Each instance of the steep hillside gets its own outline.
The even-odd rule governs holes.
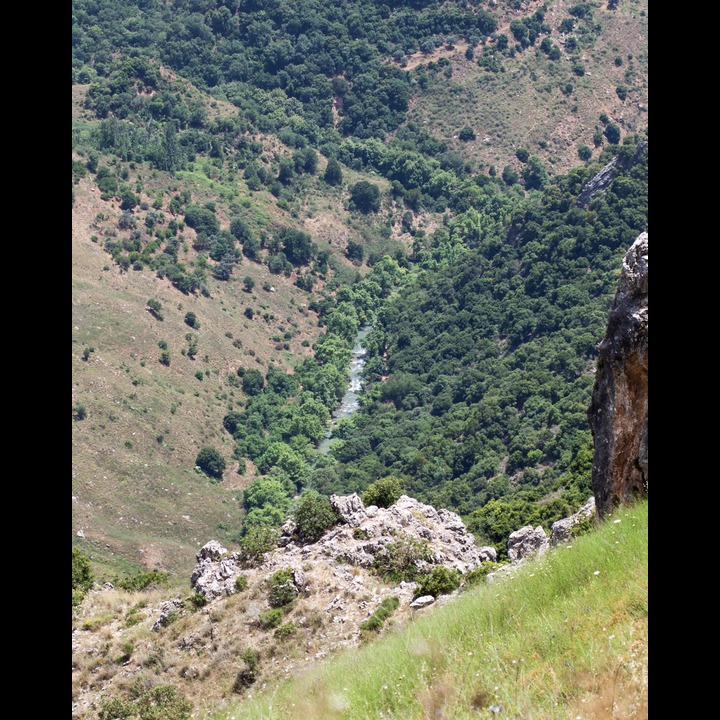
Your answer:
[[[491,711],[538,718],[617,717],[639,720],[647,717],[647,503],[618,509],[593,533],[584,525],[569,540],[539,555],[501,568],[490,562],[462,575],[462,586],[434,586],[435,603],[409,603],[424,591],[416,582],[392,582],[338,557],[330,562],[326,551],[352,548],[361,529],[377,542],[379,526],[355,519],[355,530],[343,524],[315,544],[274,552],[262,566],[239,571],[240,584],[223,570],[222,561],[235,563],[208,546],[198,569],[229,582],[230,597],[223,592],[206,604],[158,590],[133,593],[116,589],[92,590],[73,622],[73,718],[117,720],[152,706],[163,720],[195,718],[380,718],[390,713],[404,720],[437,717],[469,718]],[[438,530],[438,512],[403,498],[403,509],[386,511],[401,534],[402,514],[410,509],[419,516],[408,529]],[[462,539],[460,525],[447,513],[443,518],[455,539]],[[303,567],[296,565],[302,549]]]
[[[641,0],[610,3],[578,3],[570,0],[546,3],[536,1],[499,3],[491,5],[499,15],[499,26],[495,34],[507,37],[509,50],[497,51],[497,43],[481,40],[476,46],[453,37],[429,53],[417,52],[409,56],[407,66],[424,89],[410,103],[407,122],[422,124],[435,137],[448,141],[451,149],[461,155],[464,161],[501,172],[506,166],[521,173],[523,165],[515,153],[524,149],[542,159],[552,174],[561,174],[578,165],[578,149],[584,144],[596,157],[602,146],[603,116],[626,132],[638,132],[647,126],[648,100],[648,3]],[[524,30],[519,21],[535,17],[539,11],[543,17],[534,27],[544,26],[550,32],[542,33],[535,44],[523,47]],[[462,128],[472,128],[475,138],[461,138]]]
[[[309,400],[265,395],[252,403],[243,379],[247,371],[301,373],[326,408],[313,410],[320,419],[337,401],[344,349],[355,323],[372,319],[399,279],[418,270],[441,270],[480,237],[496,236],[516,211],[583,158],[593,169],[603,153],[644,132],[647,116],[647,3],[494,2],[469,6],[459,2],[325,3],[179,1],[171,4],[74,0],[73,9],[72,139],[73,143],[73,543],[84,548],[108,577],[149,567],[173,572],[181,584],[196,550],[211,536],[233,545],[246,530],[247,489],[269,443],[284,442],[314,473],[291,478],[296,487],[332,488],[336,473],[331,460],[315,461],[310,438],[287,429],[293,421],[278,405]],[[360,490],[388,467],[406,474],[409,458],[395,449],[341,480],[347,490]],[[527,437],[509,453],[494,447],[483,471],[485,481],[506,470],[507,454],[533,452]],[[468,513],[488,497],[466,501],[464,484],[449,492],[440,483],[433,498]],[[195,468],[199,451],[209,446],[226,462],[221,480]],[[327,377],[313,378],[310,362],[324,363],[330,356],[339,368],[328,391]],[[374,269],[381,283],[357,284]],[[336,304],[342,308],[335,323],[330,314]],[[501,482],[491,496],[508,490]]]

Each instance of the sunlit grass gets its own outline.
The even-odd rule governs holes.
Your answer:
[[[571,546],[558,549],[445,605],[418,617],[408,628],[340,656],[303,676],[259,694],[251,689],[246,698],[213,717],[217,720],[267,718],[340,718],[351,720],[491,717],[498,713],[512,718],[641,718],[647,716],[646,658],[647,636],[647,503],[615,513],[597,532],[575,539]]]

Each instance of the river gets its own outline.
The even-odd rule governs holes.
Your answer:
[[[333,413],[328,428],[323,439],[319,444],[317,450],[325,455],[329,450],[333,431],[337,426],[340,420],[351,416],[359,408],[359,399],[362,389],[363,381],[362,374],[366,361],[366,351],[362,344],[372,328],[368,325],[361,328],[357,333],[349,365],[350,377],[349,387],[342,399],[340,405]]]

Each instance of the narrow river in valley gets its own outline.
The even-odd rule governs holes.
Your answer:
[[[358,332],[352,352],[351,360],[349,364],[350,376],[350,381],[348,389],[343,398],[339,407],[334,411],[324,438],[318,445],[318,451],[326,454],[329,450],[333,431],[337,426],[340,420],[351,416],[359,408],[359,397],[362,390],[363,381],[362,374],[365,364],[366,351],[362,344],[371,330],[371,326],[364,326]]]

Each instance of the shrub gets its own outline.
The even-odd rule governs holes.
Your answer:
[[[291,636],[295,635],[297,632],[297,625],[293,622],[288,622],[278,627],[275,631],[274,636],[280,639],[284,639]]]
[[[200,325],[194,312],[187,312],[184,318],[184,322],[189,326],[195,329],[199,329]]]
[[[388,508],[396,502],[402,493],[401,479],[391,475],[380,479],[368,486],[363,494],[361,499],[366,506],[375,505],[382,508]]]
[[[432,555],[427,541],[417,539],[408,535],[403,534],[394,542],[386,545],[382,552],[376,554],[374,566],[376,572],[387,581],[398,582],[402,581],[411,582],[416,580],[420,574],[422,564],[430,561]]]
[[[308,542],[316,542],[324,532],[338,522],[338,516],[330,504],[329,499],[312,490],[307,490],[301,495],[294,513],[294,517],[297,531],[302,540]]]
[[[179,694],[175,688],[168,685],[158,685],[147,690],[143,690],[133,687],[132,692],[132,698],[125,700],[117,697],[102,701],[98,716],[99,720],[122,720],[131,718],[135,720],[190,720],[191,716],[192,704]]]
[[[618,126],[613,123],[609,123],[605,129],[604,134],[609,143],[614,144],[619,144],[621,137],[621,132]]]
[[[265,383],[264,378],[261,372],[255,368],[245,369],[243,367],[242,382],[242,388],[244,393],[249,396],[254,396],[260,394],[262,391]],[[240,374],[240,368],[238,368],[238,374]]]
[[[423,577],[416,592],[415,597],[420,597],[426,595],[431,595],[436,598],[440,595],[445,594],[449,594],[459,587],[461,580],[461,575],[459,571],[442,565],[436,565],[429,574]]]
[[[248,588],[248,581],[246,576],[242,575],[238,575],[235,581],[234,587],[236,592],[242,592]]]
[[[170,575],[154,569],[149,571],[141,571],[133,575],[122,578],[114,577],[112,583],[114,586],[130,592],[141,591],[155,587],[159,588],[168,586]]]
[[[380,209],[380,190],[378,186],[372,183],[363,180],[353,185],[350,190],[351,203],[353,207],[363,213],[376,212]]]
[[[394,595],[384,599],[372,615],[360,625],[360,630],[366,632],[375,632],[379,631],[385,622],[399,606],[399,599]]]
[[[73,405],[72,412],[73,418],[77,421],[81,421],[85,419],[87,415],[87,411],[85,405],[81,403],[77,403]]]
[[[336,186],[342,184],[342,172],[339,162],[332,156],[328,161],[328,163],[325,172],[323,176],[323,180],[330,185]]]
[[[247,566],[253,567],[262,563],[266,553],[275,548],[280,534],[278,528],[261,525],[252,525],[247,530],[245,534],[239,541],[241,556],[241,562]]]
[[[207,597],[203,594],[198,592],[194,592],[187,600],[193,609],[197,610],[205,606],[208,602]]]
[[[578,156],[581,160],[586,161],[590,159],[592,155],[592,151],[590,147],[585,144],[580,144],[578,147]]]
[[[218,450],[209,446],[205,446],[199,452],[195,460],[195,464],[207,475],[213,478],[221,479],[226,466],[226,462]]]
[[[156,299],[152,298],[147,300],[146,305],[150,313],[158,320],[163,321],[164,317],[162,313],[162,304]]]
[[[283,616],[283,612],[282,608],[273,608],[260,613],[258,620],[259,627],[266,630],[278,627],[281,624]]]
[[[245,689],[253,684],[257,680],[259,660],[258,654],[253,650],[248,648],[243,652],[241,656],[244,666],[238,673],[232,687],[232,691],[236,693],[240,693]]]
[[[496,563],[491,561],[487,561],[482,563],[479,567],[475,568],[464,575],[463,580],[464,586],[466,589],[474,586],[486,580],[489,573],[493,572],[501,566],[501,563]]]
[[[80,604],[93,583],[94,579],[89,557],[76,547],[72,547],[72,589],[73,595],[72,602],[73,606]]]
[[[294,583],[293,572],[291,568],[276,571],[269,580],[270,589],[269,594],[269,604],[274,608],[283,608],[289,605],[294,601],[298,594],[298,590]]]
[[[476,140],[476,135],[472,127],[468,126],[464,126],[460,131],[458,136],[460,140],[465,141]]]

